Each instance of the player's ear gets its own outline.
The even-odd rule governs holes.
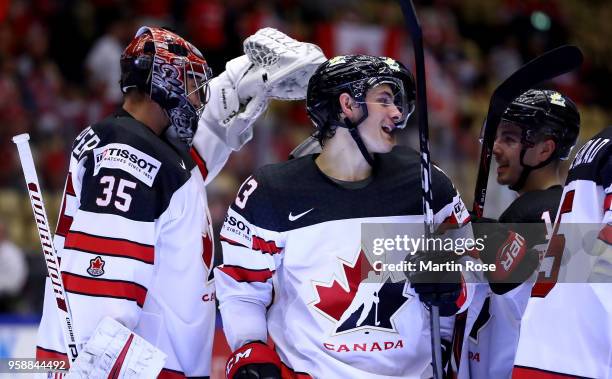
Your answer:
[[[343,114],[349,118],[354,115],[355,110],[356,106],[355,102],[351,96],[347,93],[344,93],[340,94],[339,99],[340,108]]]
[[[556,144],[554,140],[549,138],[550,139],[546,139],[538,144],[538,161],[543,162],[550,158],[550,156],[554,153],[556,148]]]

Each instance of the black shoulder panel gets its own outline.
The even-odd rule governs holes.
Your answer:
[[[543,222],[542,217],[543,213],[548,211],[553,222],[559,205],[563,189],[561,186],[554,186],[548,189],[526,192],[515,200],[500,216],[499,221],[503,223],[539,223]]]
[[[320,171],[315,162],[317,155],[309,155],[278,164],[265,166],[256,171],[253,176],[244,183],[239,192],[238,199],[245,208],[241,208],[234,202],[230,207],[243,215],[251,222],[269,230],[284,231],[321,223],[332,220],[405,215],[422,215],[422,205],[419,155],[412,150],[405,148],[396,148],[393,152],[377,156],[372,182],[363,188],[353,189],[346,189],[334,182]],[[434,212],[451,202],[456,192],[448,179],[442,172],[434,169]],[[250,185],[248,180],[255,180],[257,188],[251,192],[253,181]],[[244,193],[248,194],[248,198],[244,204]]]
[[[133,220],[142,221],[152,221],[161,215],[168,205],[172,196],[190,177],[190,168],[194,166],[189,157],[178,152],[156,135],[147,127],[131,117],[111,116],[87,129],[77,137],[73,147],[73,156],[78,159],[86,158],[81,194],[81,209],[92,212],[117,214]]]
[[[609,161],[612,159],[612,126],[610,126],[586,142],[577,153],[571,165],[566,182],[567,183],[577,180],[588,180],[596,182],[597,185],[604,185],[603,180],[612,176],[612,173],[608,172],[612,169],[612,162]]]

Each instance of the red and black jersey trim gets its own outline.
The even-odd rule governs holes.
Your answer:
[[[545,370],[529,367],[515,365],[512,374],[512,379],[569,379],[573,378],[580,379],[594,379],[592,378],[561,373]]]
[[[145,287],[133,282],[118,280],[114,280],[95,278],[90,278],[66,272],[62,272],[62,276],[66,292],[88,296],[97,297],[105,297],[129,300],[136,302],[138,306],[142,308],[146,297],[147,291]]]
[[[231,265],[224,265],[219,267],[220,270],[232,278],[236,281],[241,282],[265,282],[271,278],[274,273],[274,271],[267,269],[250,269],[239,266]]]
[[[224,235],[220,235],[220,241],[229,243],[231,245],[248,248],[249,247],[241,243],[235,241],[223,236]]]
[[[606,224],[599,233],[598,238],[609,245],[612,245],[612,225],[608,224]]]
[[[257,251],[261,251],[263,253],[272,255],[280,253],[282,251],[282,247],[278,247],[274,240],[267,241],[257,236],[253,235],[252,242],[252,249]]]
[[[606,211],[612,211],[612,193],[605,195],[603,210],[605,214]]]
[[[118,239],[105,237],[101,237],[81,232],[70,231],[67,235],[64,245],[64,249],[72,249],[100,255],[112,256],[128,258],[138,260],[148,264],[154,264],[154,246],[143,244],[123,239]]]
[[[206,163],[202,157],[200,155],[195,148],[191,147],[190,154],[192,158],[196,164],[205,181],[207,177],[209,172],[207,168]]]
[[[56,235],[61,236],[65,238],[69,231],[73,221],[73,217],[69,216],[65,214],[66,202],[66,198],[65,196],[62,203],[62,207],[56,230]]]
[[[76,192],[75,192],[72,180],[71,172],[68,172],[65,188],[65,194],[73,196],[76,196]]]
[[[211,377],[207,376],[188,377],[182,372],[177,370],[173,370],[165,368],[163,368],[159,374],[157,378],[158,379],[208,379]]]
[[[282,368],[282,373],[284,374],[289,373],[290,378],[301,379],[313,379],[311,378],[313,377],[306,373],[302,372],[295,371],[283,362],[281,360]],[[285,374],[281,376],[285,377]]]
[[[43,348],[39,346],[36,346],[36,360],[39,361],[56,360],[64,361],[68,362],[68,357],[66,353],[64,353],[50,349]]]

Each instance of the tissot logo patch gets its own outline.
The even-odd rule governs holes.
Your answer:
[[[94,176],[97,175],[102,167],[108,168],[119,169],[127,172],[147,185],[151,187],[156,176],[161,166],[161,162],[147,154],[129,145],[113,143],[94,149]]]
[[[104,269],[105,261],[99,256],[97,256],[97,257],[91,260],[90,261],[90,265],[87,271],[90,275],[96,277],[100,276],[104,274]]]

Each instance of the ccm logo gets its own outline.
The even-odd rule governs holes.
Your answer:
[[[245,351],[236,353],[234,356],[229,359],[226,368],[226,376],[229,376],[229,374],[234,365],[240,361],[242,359],[248,358],[251,354],[252,348],[250,348],[246,350]]]

